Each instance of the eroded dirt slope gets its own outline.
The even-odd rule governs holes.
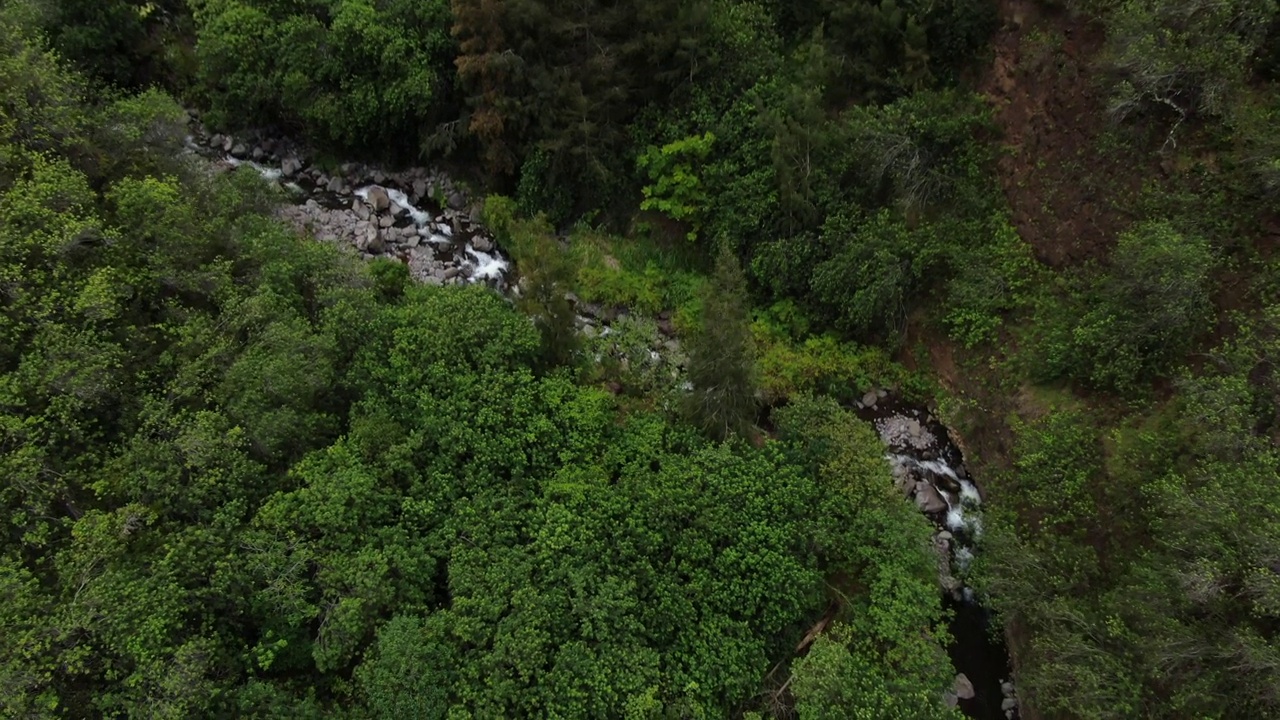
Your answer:
[[[1046,8],[1034,0],[1000,0],[1001,26],[993,38],[994,59],[977,88],[992,103],[1003,146],[996,171],[1012,211],[1014,225],[1043,262],[1057,268],[1104,255],[1119,232],[1132,221],[1134,200],[1144,178],[1159,170],[1158,161],[1129,147],[1106,112],[1106,94],[1094,62],[1105,40],[1101,28],[1082,18],[1073,18],[1063,11]]]

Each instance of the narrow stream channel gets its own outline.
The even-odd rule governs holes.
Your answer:
[[[948,652],[956,671],[972,685],[972,697],[962,690],[956,699],[962,713],[977,720],[1014,720],[1018,718],[1007,649],[1000,629],[992,623],[991,613],[978,602],[974,593],[963,580],[982,534],[981,494],[967,473],[962,454],[944,425],[926,409],[906,403],[897,397],[883,391],[867,393],[857,405],[857,415],[874,426],[888,449],[886,456],[894,470],[895,484],[935,524],[934,547],[939,551],[939,582],[945,608],[952,613],[950,629],[953,640]]]

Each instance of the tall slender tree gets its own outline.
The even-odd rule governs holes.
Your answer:
[[[748,303],[745,280],[739,261],[727,244],[722,242],[717,259],[715,274],[704,296],[702,326],[692,340],[689,351],[689,378],[693,387],[687,402],[690,419],[712,438],[723,439],[733,433],[744,435],[750,430],[757,406],[754,348],[748,321]]]

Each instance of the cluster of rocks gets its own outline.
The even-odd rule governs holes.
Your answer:
[[[883,440],[892,447],[923,451],[931,449],[937,442],[937,438],[925,425],[915,418],[898,415],[894,415],[876,421],[876,427]]]
[[[277,212],[282,219],[319,240],[355,249],[366,258],[385,257],[405,262],[416,281],[433,284],[459,284],[483,280],[503,284],[508,264],[496,253],[493,238],[479,222],[479,206],[470,202],[464,189],[439,170],[416,168],[395,172],[359,163],[346,163],[331,172],[312,164],[305,149],[290,141],[263,135],[244,139],[222,134],[209,134],[195,121],[189,143],[193,150],[212,159],[216,170],[252,168],[269,181],[277,182],[294,194],[298,203],[282,205]],[[425,205],[437,208],[434,213],[419,209]]]
[[[944,694],[944,699],[948,707],[956,707],[960,700],[970,700],[975,697],[976,692],[973,684],[964,673],[960,673],[955,676],[952,688]],[[1016,698],[1014,684],[1007,680],[1001,683],[1002,700],[1000,709],[1008,720],[1013,720],[1018,714],[1018,703]]]
[[[610,355],[624,374],[643,369],[647,372],[666,372],[672,381],[679,381],[687,368],[688,358],[678,338],[669,312],[663,310],[653,319],[653,328],[649,333],[630,338],[633,342],[613,341],[620,335],[615,330],[631,320],[646,323],[651,319],[634,316],[629,309],[622,307],[606,307],[599,304],[582,302],[571,292],[565,296],[575,311],[577,332],[600,352]]]
[[[1013,720],[1017,717],[1019,712],[1019,705],[1014,684],[1011,680],[1006,680],[1001,683],[1001,690],[1003,698],[1001,704],[1001,709],[1008,720]]]
[[[944,699],[948,707],[956,707],[959,700],[969,700],[974,698],[976,694],[973,684],[964,673],[960,673],[955,676],[952,688],[944,694]]]

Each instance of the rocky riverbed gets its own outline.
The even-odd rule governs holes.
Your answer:
[[[214,171],[253,171],[270,183],[278,185],[294,202],[281,204],[277,211],[280,218],[319,241],[350,247],[366,258],[383,257],[405,263],[415,281],[437,285],[485,282],[502,290],[507,284],[510,264],[480,222],[480,204],[467,195],[465,188],[439,170],[419,167],[394,172],[361,163],[347,163],[328,171],[314,164],[303,147],[290,141],[259,134],[240,137],[210,132],[195,122],[186,141],[188,150],[208,159]]]
[[[855,404],[860,417],[874,425],[886,448],[896,487],[932,521],[936,528],[932,541],[938,564],[939,591],[944,594],[944,606],[954,613],[950,628],[953,640],[949,653],[958,673],[945,699],[970,717],[982,720],[1014,720],[1019,716],[1015,687],[1010,678],[1009,658],[998,628],[993,628],[990,615],[964,580],[982,532],[981,512],[982,496],[965,469],[962,454],[944,425],[926,409],[905,403],[885,389],[872,389]]]

